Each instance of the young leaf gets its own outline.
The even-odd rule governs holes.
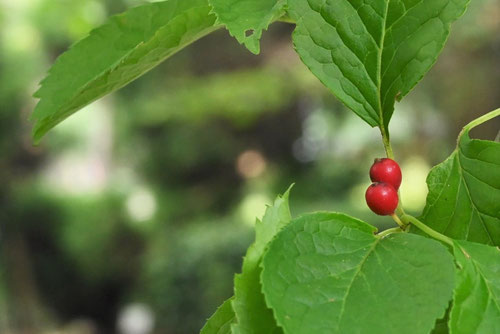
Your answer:
[[[342,214],[332,213],[319,217],[315,214],[304,216],[291,222],[271,243],[262,261],[263,270],[261,278],[267,303],[273,310],[279,325],[283,327],[286,333],[302,334],[323,333],[398,334],[402,333],[425,334],[431,331],[437,319],[443,317],[452,294],[454,279],[454,269],[452,257],[445,247],[433,240],[406,233],[394,233],[382,238],[372,233],[376,230],[369,225]]]
[[[231,303],[234,297],[232,297],[224,302],[217,310],[207,321],[199,334],[232,334],[231,329],[231,324],[234,322],[235,318],[234,312],[232,308]]]
[[[231,35],[237,39],[239,43],[244,44],[252,53],[257,54],[261,51],[259,42],[263,31],[267,29],[269,24],[284,14],[284,7],[287,0],[209,0],[218,19],[217,22],[225,25],[229,31]]]
[[[89,36],[78,42],[60,57],[49,71],[48,76],[41,82],[41,86],[34,96],[40,98],[31,118],[36,121],[33,131],[34,139],[37,143],[47,131],[78,110],[95,100],[122,87],[154,67],[165,59],[196,40],[216,29],[214,15],[209,14],[210,10],[207,0],[168,0],[168,1],[153,3],[133,8],[122,14],[112,17],[107,23],[91,32]]]
[[[453,304],[450,316],[449,325],[451,334],[467,334],[471,333],[480,334],[500,333],[500,251],[498,248],[465,241],[455,241],[454,255],[459,267],[456,271],[456,285],[454,296]]]
[[[429,174],[427,180],[429,192],[421,220],[435,230],[455,239],[463,239],[491,245],[500,245],[500,142],[471,139],[469,135],[469,130],[488,120],[500,115],[500,108],[481,117],[464,127],[458,139],[458,144],[456,149],[447,160],[433,168]]]
[[[274,237],[291,219],[288,202],[290,188],[282,196],[278,196],[273,206],[268,207],[262,221],[257,220],[255,228],[256,230],[256,236],[255,241],[249,248],[244,259],[242,273],[235,275],[235,294],[232,305],[235,312],[237,321],[232,327],[233,333],[238,334],[251,334],[282,333],[281,329],[276,324],[272,311],[267,307],[261,291],[260,277],[261,269],[259,266],[264,251],[269,243]]]
[[[409,92],[433,65],[444,45],[449,33],[451,23],[461,16],[470,0],[288,0],[289,14],[296,21],[297,26],[293,36],[294,45],[302,60],[317,77],[347,106],[372,126],[383,126],[387,128],[393,112],[395,100],[399,100]]]

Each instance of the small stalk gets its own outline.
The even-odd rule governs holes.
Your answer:
[[[400,227],[402,230],[406,230],[407,224],[404,224],[395,213],[394,213],[390,215],[393,219]]]
[[[453,247],[454,247],[454,244],[452,239],[434,230],[416,218],[412,216],[405,214],[405,215],[401,217],[403,221],[405,221],[414,225],[421,230],[433,238],[443,242]]]
[[[391,144],[389,136],[383,124],[382,123],[379,127],[382,136],[384,148],[386,153],[387,157],[393,160],[395,160],[394,155]]]

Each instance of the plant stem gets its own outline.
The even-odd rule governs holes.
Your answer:
[[[398,196],[400,200],[399,204],[398,202],[398,207],[397,207],[395,212],[398,217],[401,217],[405,215],[406,214],[403,208],[402,209],[401,201],[401,197],[399,193],[399,189],[398,191]]]
[[[416,218],[410,215],[405,214],[400,218],[405,222],[407,222],[412,224],[427,234],[435,239],[439,240],[453,247],[454,247],[453,240],[450,238],[434,230]]]
[[[395,160],[389,136],[383,124],[379,125],[383,141],[383,143],[386,153],[387,157],[393,160]]]
[[[500,108],[483,115],[480,117],[472,121],[465,126],[464,127],[460,133],[458,137],[458,140],[462,137],[463,133],[487,121],[493,118],[500,116]]]
[[[375,236],[382,238],[390,234],[395,233],[400,233],[404,231],[399,227],[393,227],[395,228],[390,228],[379,233]]]
[[[406,230],[407,224],[405,224],[401,221],[397,215],[393,213],[392,215],[391,213],[391,216],[395,222],[399,225],[402,230]]]

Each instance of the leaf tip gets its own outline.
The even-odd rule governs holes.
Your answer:
[[[292,189],[295,185],[295,183],[292,183],[288,188],[283,194],[281,197],[285,199],[288,199],[289,197],[289,195]]]
[[[47,123],[42,120],[31,117],[29,119],[35,122],[33,126],[31,136],[33,144],[33,145],[38,146],[45,135],[52,127],[52,126],[45,124]]]
[[[260,53],[260,45],[258,41],[257,40],[256,44],[254,40],[249,40],[247,39],[244,43],[245,47],[253,54],[255,55],[259,55]]]

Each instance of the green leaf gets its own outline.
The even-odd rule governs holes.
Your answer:
[[[282,196],[278,196],[273,206],[268,207],[262,221],[257,220],[255,228],[256,230],[256,236],[255,241],[249,248],[244,259],[242,273],[235,275],[235,294],[232,305],[236,315],[237,321],[232,327],[233,333],[238,334],[252,334],[282,333],[281,329],[276,324],[272,311],[267,307],[261,291],[260,277],[261,269],[259,265],[263,254],[269,243],[280,230],[290,222],[291,218],[288,201],[290,188]]]
[[[382,125],[387,128],[393,112],[395,100],[399,100],[410,91],[433,65],[444,45],[450,30],[450,26],[465,10],[469,0],[288,0],[289,14],[296,21],[297,26],[293,36],[294,45],[302,60],[317,77],[347,106],[372,126]]]
[[[500,115],[500,108],[481,117],[465,126],[458,139],[458,144],[456,149],[447,160],[433,168],[429,174],[427,180],[429,192],[421,220],[436,231],[456,239],[464,239],[490,245],[500,245],[500,143],[491,141],[471,139],[469,135],[470,129],[488,120]]]
[[[235,319],[235,315],[233,310],[231,306],[231,303],[234,297],[229,298],[231,299],[226,300],[208,320],[204,327],[201,330],[200,334],[232,334],[231,329],[231,325]]]
[[[167,58],[191,43],[216,29],[215,22],[215,15],[210,14],[210,7],[207,0],[170,0],[136,7],[122,14],[112,17],[107,23],[91,32],[89,36],[78,42],[62,55],[58,59],[50,70],[48,75],[41,83],[41,87],[34,95],[40,99],[31,118],[36,121],[33,131],[33,138],[37,143],[47,131],[78,110],[95,100],[122,87],[154,67]]]
[[[454,293],[454,299],[449,321],[450,333],[455,334],[467,334],[471,333],[480,334],[500,333],[500,251],[498,248],[465,241],[455,241],[454,254],[459,267],[456,271],[456,287]]]
[[[452,294],[454,279],[453,258],[444,246],[434,240],[407,233],[395,233],[382,237],[373,234],[375,229],[369,225],[342,214],[307,215],[293,221],[273,240],[264,256],[262,277],[263,289],[268,305],[272,307],[279,325],[283,327],[286,333],[300,334],[323,333],[398,334],[402,333],[417,334],[426,334],[431,331],[437,319],[443,317]]]
[[[259,42],[263,31],[267,29],[272,22],[284,14],[284,7],[287,0],[209,0],[218,19],[217,23],[225,24],[231,35],[237,39],[239,43],[244,44],[252,53],[257,54],[261,51]]]

